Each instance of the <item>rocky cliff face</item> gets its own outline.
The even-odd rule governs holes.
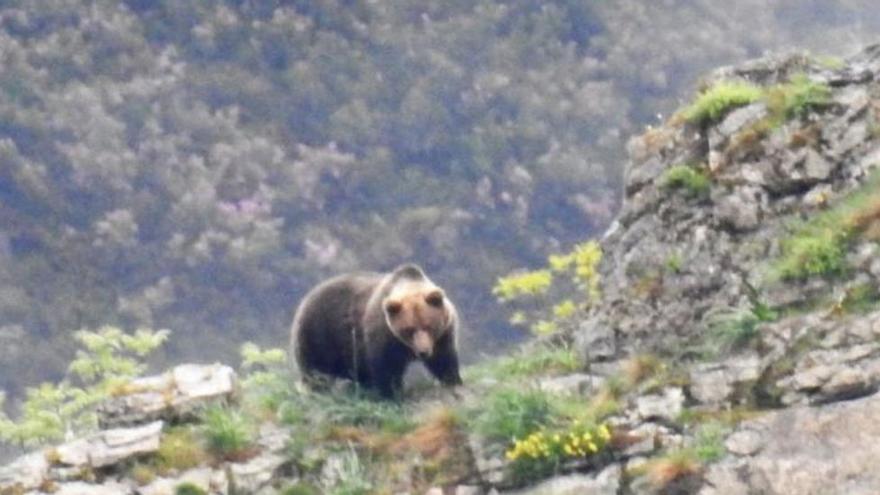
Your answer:
[[[0,493],[314,493],[397,493],[648,494],[804,494],[880,492],[877,470],[880,400],[880,180],[880,44],[846,61],[817,61],[805,55],[770,58],[716,71],[705,80],[703,96],[668,122],[631,140],[623,211],[602,240],[602,300],[572,335],[563,336],[580,360],[536,342],[515,355],[472,369],[460,397],[412,392],[414,409],[440,406],[457,411],[413,426],[396,437],[366,429],[328,406],[320,412],[334,418],[331,433],[308,436],[315,423],[303,418],[309,400],[276,411],[285,421],[266,421],[244,456],[213,457],[176,468],[153,461],[175,430],[202,417],[196,413],[206,402],[234,402],[236,380],[230,369],[187,367],[133,384],[103,407],[105,431],[24,457],[0,471]],[[383,469],[382,481],[351,457],[361,451],[372,457],[371,469]],[[137,463],[163,467],[158,476],[137,475]],[[320,441],[338,446],[328,454],[316,456]],[[551,418],[548,411],[561,402],[566,413]],[[583,417],[602,427],[577,430]],[[528,435],[509,434],[513,423]],[[562,445],[560,435],[578,442]]]

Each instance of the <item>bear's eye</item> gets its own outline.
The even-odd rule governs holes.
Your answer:
[[[411,338],[415,333],[416,329],[413,327],[406,327],[401,330],[401,336],[407,339]]]
[[[397,301],[390,301],[386,303],[385,308],[388,315],[393,316],[397,315],[401,311],[402,307],[401,303]]]
[[[428,304],[435,307],[442,307],[443,303],[443,296],[442,292],[438,291],[433,291],[427,295],[425,299]]]

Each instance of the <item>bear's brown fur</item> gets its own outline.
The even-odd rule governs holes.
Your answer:
[[[321,374],[352,379],[388,398],[394,397],[402,388],[402,381],[406,368],[412,361],[421,360],[429,371],[445,385],[461,385],[456,344],[458,320],[456,309],[441,289],[432,282],[417,265],[405,264],[388,274],[362,273],[342,275],[319,284],[306,295],[296,311],[291,330],[291,353],[306,381]]]

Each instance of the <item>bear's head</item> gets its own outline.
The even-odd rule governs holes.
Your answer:
[[[382,304],[387,324],[393,335],[413,351],[415,355],[421,359],[429,359],[434,352],[435,344],[448,333],[453,325],[454,312],[443,291],[420,272],[421,277],[401,277],[396,280]]]

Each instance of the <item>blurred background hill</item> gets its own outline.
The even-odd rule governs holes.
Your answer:
[[[517,338],[489,292],[495,278],[601,232],[617,210],[626,138],[691,98],[697,75],[713,67],[797,46],[826,56],[829,63],[874,39],[880,28],[880,13],[869,0],[749,0],[487,1],[171,1],[0,0],[0,389],[14,395],[24,386],[61,375],[71,356],[71,332],[107,324],[173,329],[165,361],[231,359],[242,340],[282,346],[295,303],[308,287],[331,274],[354,269],[384,270],[408,259],[422,264],[456,301],[469,325],[462,352],[470,356]]]

